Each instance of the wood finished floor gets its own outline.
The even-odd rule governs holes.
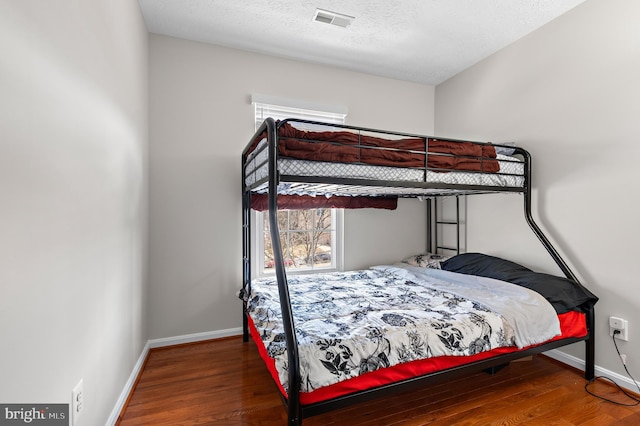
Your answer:
[[[585,382],[580,373],[544,356],[535,356],[532,360],[515,362],[493,376],[481,372],[446,383],[429,386],[420,391],[406,392],[305,419],[303,426],[338,425],[410,426],[427,425],[441,426],[462,425],[640,425],[640,407],[623,407],[602,401],[586,393],[584,387]],[[249,425],[272,426],[286,424],[286,412],[278,391],[258,354],[254,342],[243,343],[239,336],[205,342],[151,350],[134,391],[117,424],[121,426],[142,425]],[[628,402],[613,386],[596,382],[591,389],[612,399]]]

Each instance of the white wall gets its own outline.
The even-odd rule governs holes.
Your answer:
[[[0,1],[0,191],[0,403],[70,403],[72,388],[84,378],[85,410],[77,425],[104,425],[146,341],[145,283],[146,267],[146,215],[147,77],[147,34],[137,3],[128,0],[72,1]]]
[[[620,344],[621,351],[629,355],[631,371],[640,371],[640,300],[637,277],[640,193],[637,161],[640,151],[638,140],[638,119],[640,115],[640,3],[635,0],[589,0],[551,23],[437,87],[436,92],[436,132],[440,135],[502,142],[515,141],[530,151],[533,157],[534,215],[585,285],[601,298],[597,306],[597,340],[596,363],[610,370],[624,374],[608,335],[607,318],[612,315],[622,316],[630,321],[630,342]],[[494,202],[482,197],[469,199],[468,248],[504,256],[542,270],[560,273],[523,221],[521,197],[495,196]],[[583,358],[582,344],[568,351]]]
[[[253,133],[254,112],[250,100],[251,94],[256,93],[323,103],[346,105],[349,109],[348,120],[350,124],[428,134],[433,132],[433,87],[376,77],[157,35],[150,35],[150,212],[149,279],[150,339],[241,327],[241,303],[235,296],[241,285],[241,208],[240,155]],[[403,226],[378,227],[380,232],[373,234],[371,225],[393,213],[382,211],[349,212],[345,215],[346,241],[346,268],[367,266],[374,262],[386,262],[425,249],[424,232],[424,207],[418,201],[404,201],[396,214]]]

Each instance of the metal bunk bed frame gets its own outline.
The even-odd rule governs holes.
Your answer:
[[[278,285],[288,359],[288,397],[282,397],[288,413],[288,425],[301,425],[302,419],[360,402],[387,395],[403,390],[415,389],[426,384],[483,370],[491,371],[516,359],[581,341],[585,341],[585,380],[592,380],[595,375],[595,311],[592,306],[586,314],[587,336],[580,338],[561,339],[513,353],[506,354],[393,383],[308,405],[301,405],[299,398],[300,378],[298,347],[277,221],[278,185],[283,182],[302,182],[364,186],[392,186],[387,182],[357,179],[304,177],[279,175],[277,161],[277,128],[289,119],[277,123],[271,118],[267,118],[255,133],[252,141],[266,131],[268,143],[268,197],[271,240],[273,245],[276,278]],[[515,153],[524,157],[524,185],[520,188],[501,188],[471,185],[451,185],[439,183],[406,183],[408,187],[424,190],[423,195],[431,190],[435,191],[425,197],[435,197],[445,195],[457,195],[451,193],[452,188],[458,194],[469,194],[503,192],[523,193],[525,219],[534,233],[566,277],[578,283],[578,279],[536,223],[531,212],[531,155],[525,150],[517,147]],[[241,294],[243,301],[243,341],[249,341],[247,301],[251,286],[251,226],[250,222],[251,194],[257,183],[247,187],[245,180],[247,147],[242,154],[243,283]],[[358,131],[370,131],[379,133],[398,134],[354,126],[336,125],[336,127]],[[305,120],[290,120],[297,122],[327,125]],[[405,186],[394,181],[393,186]]]

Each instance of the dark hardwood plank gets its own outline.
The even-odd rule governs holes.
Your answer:
[[[302,421],[305,426],[349,425],[354,426],[385,426],[517,425],[640,425],[640,407],[623,407],[600,400],[586,393],[581,373],[543,356],[534,356],[531,360],[514,362],[494,375],[479,373],[426,387],[420,391],[406,392],[309,418]],[[286,424],[286,412],[278,390],[260,358],[253,342],[243,343],[240,336],[151,350],[132,394],[118,421],[119,426],[144,425],[246,425],[277,426]],[[607,382],[596,382],[591,386],[594,392],[622,402],[630,402]]]

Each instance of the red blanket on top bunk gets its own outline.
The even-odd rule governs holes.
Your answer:
[[[361,163],[384,166],[407,167],[425,167],[425,150],[428,158],[426,165],[430,170],[441,171],[456,170],[495,173],[500,169],[493,145],[427,138],[428,147],[425,147],[425,138],[386,139],[345,131],[307,131],[298,129],[287,122],[278,128],[279,142],[278,147],[280,155],[293,158],[306,160],[351,163]],[[254,143],[254,147],[265,136],[261,135]]]
[[[321,196],[316,197],[303,195],[278,195],[278,209],[296,210],[320,208],[337,208],[348,209],[371,208],[396,210],[398,202],[397,197],[365,197],[335,196],[328,198]],[[251,197],[251,209],[258,211],[268,211],[269,209],[267,194],[253,194]]]

